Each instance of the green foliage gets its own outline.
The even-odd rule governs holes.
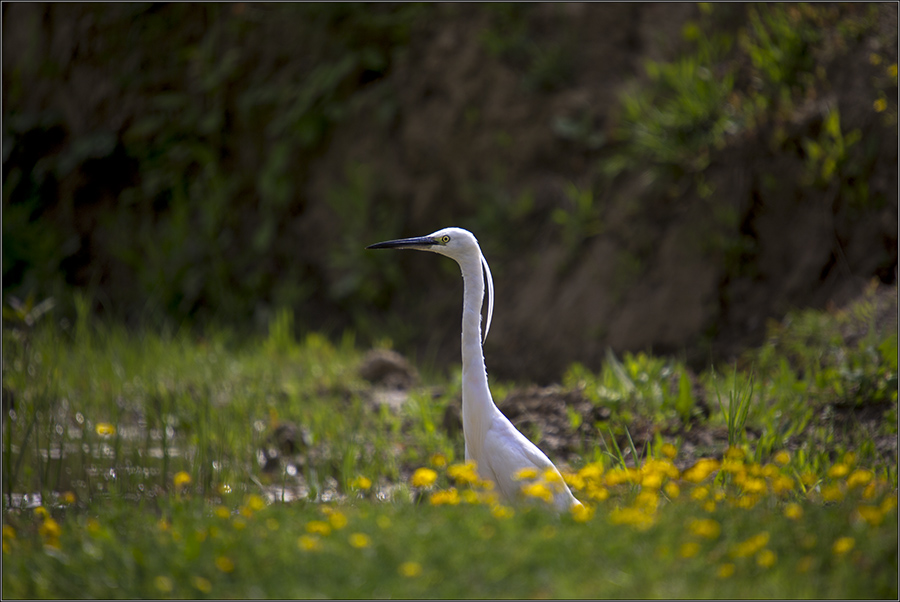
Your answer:
[[[753,378],[751,374],[746,385],[738,383],[738,375],[736,369],[733,373],[731,388],[727,390],[728,407],[723,404],[714,372],[713,374],[716,390],[716,397],[720,410],[727,425],[728,433],[728,442],[730,447],[739,447],[743,442],[746,436],[744,429],[753,399]]]

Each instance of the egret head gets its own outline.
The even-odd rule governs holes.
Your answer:
[[[494,299],[492,275],[475,237],[471,232],[460,228],[448,227],[437,231],[425,236],[394,240],[372,244],[366,249],[409,249],[430,251],[444,255],[457,261],[463,270],[463,276],[466,277],[466,266],[480,264],[485,271],[488,293],[488,311],[483,341],[489,330],[492,316]]]

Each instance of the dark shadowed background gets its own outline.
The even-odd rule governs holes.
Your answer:
[[[389,337],[399,349],[433,365],[457,360],[462,283],[452,261],[420,254],[366,252],[369,243],[457,225],[475,232],[494,273],[497,297],[487,353],[492,376],[551,382],[573,361],[597,368],[607,349],[674,353],[700,366],[764,337],[766,320],[798,307],[846,303],[873,279],[893,285],[897,274],[897,4],[316,4],[195,3],[161,4],[3,3],[3,298],[56,298],[55,320],[72,314],[75,299],[89,299],[96,314],[140,327],[181,326],[263,332],[277,310],[291,308],[297,329],[337,334],[350,327],[363,344]]]

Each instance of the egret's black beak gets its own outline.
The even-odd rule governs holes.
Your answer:
[[[365,247],[369,249],[427,249],[439,243],[434,238],[426,236],[424,237],[418,237],[394,240],[376,243]]]

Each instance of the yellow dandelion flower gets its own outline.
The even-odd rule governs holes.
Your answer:
[[[58,538],[61,534],[61,528],[57,522],[53,518],[47,517],[39,527],[38,530],[41,536],[47,539],[53,539]]]
[[[246,521],[239,517],[235,517],[232,522],[232,527],[236,530],[243,530],[246,526]]]
[[[173,589],[174,585],[170,577],[164,576],[157,576],[154,581],[156,588],[160,591],[164,593],[170,593]]]
[[[750,509],[754,507],[759,501],[759,496],[754,494],[742,495],[738,500],[736,504],[738,508],[745,509]]]
[[[448,459],[444,454],[440,453],[435,453],[430,457],[429,462],[433,467],[438,468],[442,468],[448,466]]]
[[[750,477],[746,479],[741,486],[745,493],[754,494],[761,494],[766,493],[767,489],[765,481],[763,479]]]
[[[573,490],[577,492],[582,490],[585,488],[586,482],[584,478],[580,475],[576,473],[565,472],[562,475],[564,482]]]
[[[842,463],[838,463],[830,467],[827,473],[828,477],[833,478],[840,478],[845,476],[849,473],[850,469],[847,465]]]
[[[728,459],[737,460],[742,460],[746,457],[746,452],[742,448],[736,447],[729,447],[725,452],[724,457]]]
[[[481,500],[479,493],[471,489],[467,489],[462,492],[461,497],[462,501],[468,504],[478,504]]]
[[[173,480],[174,486],[178,489],[191,484],[191,478],[190,474],[184,471],[179,471],[174,475]]]
[[[617,508],[610,512],[608,519],[612,524],[626,524],[634,527],[640,530],[645,530],[651,527],[654,522],[653,516],[637,508],[626,507],[624,508]]]
[[[423,569],[420,563],[413,561],[405,561],[398,568],[399,574],[410,579],[421,575]]]
[[[699,486],[694,488],[691,492],[691,498],[697,501],[701,501],[705,499],[709,496],[709,492],[708,488],[703,486]]]
[[[781,450],[774,455],[774,460],[778,465],[784,466],[790,463],[791,458],[789,453],[785,450]]]
[[[801,476],[801,481],[805,486],[810,487],[816,484],[818,480],[817,476],[814,472],[810,471],[805,471]]]
[[[719,460],[708,458],[702,458],[682,474],[682,478],[693,483],[699,483],[721,467]]]
[[[371,540],[368,535],[361,533],[352,533],[349,537],[349,542],[352,547],[359,549],[369,547],[371,544]]]
[[[670,459],[674,459],[676,456],[678,451],[676,447],[670,443],[666,443],[661,446],[660,451],[662,455]]]
[[[298,539],[298,547],[304,550],[309,551],[313,551],[321,549],[321,544],[320,540],[317,536],[313,535],[309,535],[303,534]]]
[[[873,107],[876,112],[882,112],[886,110],[887,106],[887,101],[885,97],[880,97],[873,102]]]
[[[700,545],[696,542],[690,541],[682,544],[679,550],[679,555],[683,558],[690,558],[696,556],[700,549]]]
[[[49,512],[46,508],[42,506],[37,506],[33,511],[34,515],[42,520],[44,520],[49,517]]]
[[[788,518],[792,520],[796,520],[800,519],[803,515],[803,509],[799,504],[795,503],[790,503],[785,506],[784,515]]]
[[[437,480],[437,472],[428,468],[423,467],[417,469],[413,474],[411,480],[412,487],[426,488],[432,486]]]
[[[573,519],[577,522],[587,522],[594,516],[594,508],[582,504],[578,504],[571,507],[571,512]]]
[[[112,424],[104,422],[96,423],[95,431],[98,435],[106,437],[114,435],[116,432],[116,427]]]
[[[735,557],[748,557],[753,555],[766,546],[770,537],[768,531],[764,531],[736,545],[732,550],[731,554]]]
[[[823,500],[829,502],[835,502],[843,500],[845,493],[842,487],[836,483],[822,488],[821,493]]]
[[[528,484],[523,485],[521,490],[526,496],[541,499],[548,503],[552,501],[552,492],[544,483],[538,482]]]
[[[694,535],[710,539],[714,539],[719,536],[721,529],[720,524],[715,520],[707,518],[708,519],[693,519],[689,524],[689,530]]]
[[[732,563],[722,563],[717,569],[716,573],[718,578],[727,578],[733,575],[735,571],[735,565]]]
[[[594,501],[603,501],[609,498],[609,490],[602,486],[596,485],[592,485],[587,488],[587,494],[590,499]]]
[[[794,481],[790,476],[784,475],[778,475],[771,481],[771,491],[777,495],[787,492],[792,491],[794,487]]]
[[[464,464],[456,464],[448,467],[448,475],[455,480],[457,484],[461,485],[468,484],[472,485],[478,483],[480,480],[477,471],[476,464],[473,462],[468,462]]]
[[[372,482],[369,478],[360,475],[351,481],[350,486],[355,489],[359,489],[365,491],[369,490],[372,486]]]
[[[635,506],[640,507],[650,512],[654,512],[658,506],[659,502],[659,495],[657,491],[651,490],[643,490],[635,497]]]
[[[94,518],[88,518],[86,522],[86,527],[88,531],[91,535],[95,535],[100,532],[101,526],[98,520]]]
[[[338,530],[346,526],[348,522],[347,516],[339,511],[335,511],[329,515],[328,520],[331,526],[336,530]]]
[[[857,508],[857,514],[871,526],[877,526],[883,521],[883,514],[879,507],[868,505],[862,505]]]
[[[756,561],[758,565],[763,568],[770,568],[774,565],[777,560],[777,555],[772,550],[768,549],[763,549],[757,554]]]
[[[896,496],[890,496],[885,498],[881,504],[880,508],[882,512],[886,514],[894,510],[897,506],[897,500]]]
[[[854,538],[850,537],[840,537],[833,543],[832,550],[835,555],[842,555],[850,551],[854,547],[855,543]]]
[[[887,67],[886,71],[889,76],[893,78],[897,78],[898,74],[898,65],[899,64],[895,63]]]
[[[536,468],[530,467],[525,467],[527,468],[522,468],[516,471],[513,475],[513,480],[532,480],[538,477],[538,472]]]
[[[249,508],[255,511],[260,511],[266,507],[266,503],[264,499],[260,496],[254,494],[249,496],[246,503]]]
[[[604,472],[602,464],[598,462],[594,462],[586,465],[577,472],[579,476],[587,481],[592,480],[597,481],[601,479]]]
[[[235,567],[234,563],[229,557],[225,556],[219,556],[215,559],[214,563],[217,569],[222,572],[226,573],[230,573],[234,571]]]
[[[680,489],[677,483],[670,481],[665,484],[663,489],[666,494],[669,498],[673,499],[677,498],[680,494]]]
[[[70,491],[66,491],[66,492],[62,494],[60,502],[66,505],[71,505],[76,501],[76,497],[74,493]]]
[[[204,593],[208,593],[212,590],[212,586],[211,582],[207,579],[201,576],[194,576],[191,580],[193,586],[200,591]]]
[[[231,513],[227,507],[221,505],[217,506],[214,512],[216,516],[222,519],[226,519],[230,517]]]
[[[326,522],[317,520],[313,520],[306,523],[305,528],[308,533],[313,534],[318,534],[323,536],[327,536],[331,533],[332,529],[330,525]]]
[[[503,519],[512,517],[514,514],[514,510],[510,507],[499,504],[496,504],[491,507],[491,511],[492,515],[496,518]]]
[[[848,451],[843,455],[842,463],[847,465],[851,467],[856,464],[857,454],[852,451]]]
[[[709,500],[704,503],[703,508],[706,512],[711,513],[715,511],[717,506],[716,507],[716,502],[713,500]]]
[[[642,487],[645,487],[649,489],[659,489],[662,485],[664,476],[660,473],[654,472],[644,475],[642,482]]]
[[[874,479],[874,473],[871,471],[866,469],[858,468],[849,475],[846,480],[848,487],[852,489],[857,487],[866,485]]]
[[[545,482],[550,483],[562,483],[563,481],[561,474],[553,467],[547,469],[542,473],[542,477]]]
[[[15,528],[10,525],[4,524],[2,527],[2,539],[7,540],[7,539],[12,540],[16,539],[16,533]]]
[[[447,490],[433,492],[430,496],[429,501],[431,505],[458,505],[460,501],[458,492],[455,488],[451,488]]]

